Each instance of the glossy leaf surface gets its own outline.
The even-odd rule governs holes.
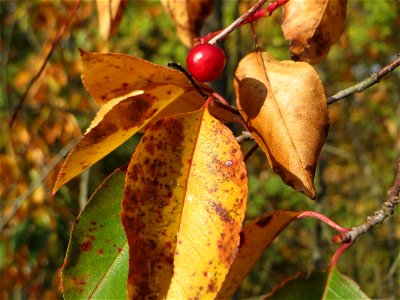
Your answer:
[[[264,214],[249,223],[245,225],[240,235],[240,243],[239,250],[219,293],[217,299],[230,299],[233,294],[264,252],[272,243],[275,239],[290,223],[294,221],[301,212],[287,211],[281,210],[283,211],[275,211]]]
[[[363,293],[355,282],[346,276],[340,273],[336,266],[324,272],[314,272],[310,275],[300,274],[288,279],[270,293],[260,299],[313,299],[317,300],[344,299],[369,299],[369,297]]]
[[[54,189],[55,192],[64,184],[111,152],[144,127],[161,111],[177,98],[183,94],[183,89],[174,85],[162,85],[144,93],[123,99],[115,99],[106,104],[104,109],[100,109],[99,113],[99,117],[96,117],[91,127],[85,134],[81,140],[72,150],[66,159],[58,176]]]
[[[203,24],[208,15],[210,14],[214,6],[215,0],[182,0],[178,1],[172,0],[161,0],[162,4],[173,20],[176,26],[177,34],[184,45],[191,48],[194,44],[194,40],[199,34]]]
[[[284,182],[296,190],[305,194],[311,198],[315,198],[314,178],[317,161],[328,131],[329,125],[328,111],[324,89],[317,73],[309,64],[303,62],[283,61],[278,61],[265,52],[252,52],[241,60],[237,69],[234,83],[237,105],[243,118],[246,122],[250,131],[267,156],[270,164],[275,172],[280,175]]]
[[[204,107],[196,112],[167,117],[161,120],[147,130],[136,150],[129,165],[122,208],[122,221],[129,241],[130,255],[128,285],[128,298],[133,299],[155,296],[169,299],[212,298],[216,295],[235,256],[239,243],[239,235],[246,205],[247,183],[246,171],[240,147],[232,133],[227,127],[209,114],[208,109]]]
[[[107,178],[91,198],[79,216],[74,224],[62,272],[63,295],[65,299],[126,299],[126,280],[128,273],[128,243],[120,219],[121,204],[123,195],[123,187],[126,173],[120,169]]]
[[[294,59],[308,62],[312,64],[318,63],[325,58],[329,51],[331,46],[339,39],[344,29],[346,14],[346,10],[347,0],[290,0],[284,7],[282,23],[282,30],[286,39],[291,41],[290,50]]]

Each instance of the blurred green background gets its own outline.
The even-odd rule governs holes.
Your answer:
[[[164,65],[172,60],[184,64],[188,49],[183,47],[176,34],[174,24],[158,1],[128,1],[117,33],[106,43],[99,34],[95,1],[83,1],[73,22],[57,46],[43,74],[33,86],[12,130],[8,126],[12,115],[29,82],[37,73],[70,8],[76,4],[71,1],[0,1],[1,53],[0,108],[0,187],[1,229],[0,252],[0,299],[52,299],[61,297],[59,278],[72,224],[89,197],[109,173],[128,162],[139,137],[134,137],[82,175],[69,183],[54,196],[50,192],[64,155],[89,124],[98,108],[83,87],[80,78],[81,67],[78,49],[127,53]],[[400,152],[399,122],[400,110],[400,70],[395,70],[380,82],[362,93],[349,97],[329,106],[331,126],[327,141],[320,158],[316,180],[318,196],[316,201],[312,201],[286,187],[270,169],[260,149],[247,162],[249,176],[248,220],[263,212],[275,209],[314,210],[324,213],[344,227],[358,226],[383,203],[394,178],[395,164]],[[349,0],[345,32],[324,61],[316,67],[329,96],[364,79],[391,61],[400,50],[400,2],[396,0]],[[240,299],[267,293],[283,280],[299,271],[305,272],[326,267],[337,246],[329,241],[334,232],[316,220],[300,220],[289,226],[265,254],[234,296]],[[371,298],[400,299],[399,276],[400,260],[399,251],[400,231],[399,208],[395,215],[358,240],[340,259],[339,270],[354,279]],[[239,59],[255,48],[249,26],[243,26],[228,37],[223,43],[228,60],[224,75],[212,86],[233,103],[234,99],[232,84],[233,75]],[[290,59],[290,54],[280,28],[280,10],[271,17],[258,21],[256,28],[262,47],[279,59]],[[227,0],[217,2],[214,13],[207,19],[203,34],[225,27],[254,2]],[[245,152],[252,146],[244,143]],[[238,134],[241,129],[233,127]]]

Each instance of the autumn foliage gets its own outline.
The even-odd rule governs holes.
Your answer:
[[[342,234],[351,230],[336,224],[317,210],[309,210],[312,200],[324,197],[320,182],[316,182],[316,176],[323,149],[327,142],[331,123],[337,124],[339,117],[328,108],[325,80],[315,65],[325,61],[331,48],[339,39],[345,29],[347,0],[305,0],[271,1],[265,13],[261,13],[264,1],[254,1],[253,6],[239,0],[242,20],[225,33],[220,27],[201,37],[201,29],[217,5],[213,0],[191,1],[163,0],[149,10],[155,15],[161,10],[168,15],[182,44],[189,48],[201,43],[218,43],[246,27],[251,28],[252,36],[245,36],[256,44],[240,56],[235,66],[225,66],[231,71],[230,94],[234,101],[227,100],[217,92],[215,86],[198,81],[176,64],[165,66],[137,56],[109,51],[110,40],[116,37],[129,2],[121,0],[97,1],[94,7],[79,1],[64,6],[67,12],[72,12],[72,24],[66,19],[64,28],[82,26],[95,7],[98,17],[99,42],[97,52],[79,45],[80,66],[71,66],[72,73],[81,73],[82,84],[91,97],[72,92],[68,96],[76,100],[76,108],[95,113],[78,141],[70,146],[70,141],[80,135],[78,123],[71,113],[63,112],[55,100],[46,111],[50,120],[35,119],[34,125],[47,138],[43,142],[27,134],[27,125],[22,122],[23,114],[15,118],[14,129],[20,133],[18,137],[9,135],[15,145],[33,143],[25,157],[33,164],[37,163],[37,157],[46,162],[46,144],[58,143],[69,151],[57,174],[53,171],[37,192],[45,194],[47,198],[36,195],[38,201],[59,197],[78,175],[82,175],[124,144],[135,139],[135,145],[129,144],[130,159],[125,166],[123,162],[113,163],[112,172],[97,186],[73,223],[65,259],[55,278],[65,299],[113,298],[124,299],[230,299],[275,239],[294,221],[308,217],[318,218]],[[341,247],[332,263],[324,265],[324,271],[306,278],[299,274],[286,279],[267,296],[288,298],[291,292],[298,296],[328,299],[334,295],[344,298],[368,298],[353,281],[338,271],[337,260],[349,245]],[[303,194],[302,201],[311,203],[297,206],[274,206],[249,217],[253,194],[251,181],[256,170],[270,168],[287,191],[293,195]],[[258,39],[258,23],[282,10],[281,36],[288,41],[291,59],[277,59]],[[69,87],[60,66],[55,64],[48,67],[46,76],[57,79],[62,87]],[[1,163],[15,179],[17,170],[8,156]],[[45,103],[44,94],[53,92],[50,86],[39,90],[37,99]],[[251,154],[263,161],[261,166],[251,167]],[[244,135],[256,145],[251,149],[243,143]],[[301,288],[307,280],[315,289]],[[57,41],[48,44],[52,52],[57,46]],[[35,154],[36,148],[41,148],[41,157]],[[73,212],[66,212],[69,218],[74,219]],[[47,10],[46,5],[39,4],[40,9]],[[12,181],[4,181],[7,187]],[[229,47],[226,52],[229,60]]]

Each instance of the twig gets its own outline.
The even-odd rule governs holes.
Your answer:
[[[45,59],[42,64],[39,70],[36,74],[30,81],[24,93],[15,109],[10,121],[9,126],[11,128],[19,113],[22,107],[25,102],[29,92],[35,82],[39,79],[52,55],[55,49],[62,37],[65,31],[71,23],[80,5],[81,1],[82,0],[78,0],[77,4],[72,10],[70,16],[60,29],[56,37],[51,46],[51,48]]]
[[[246,13],[242,15],[231,24],[218,34],[208,41],[210,44],[214,44],[218,42],[218,41],[226,36],[233,31],[243,23],[259,9],[267,0],[259,0],[256,4],[249,9]]]
[[[258,148],[258,144],[254,144],[256,145],[253,145],[251,149],[245,154],[243,160],[245,161],[243,162],[247,162],[247,161],[250,157]]]
[[[329,97],[327,100],[327,104],[329,105],[339,100],[352,94],[361,92],[373,85],[379,82],[381,78],[392,71],[400,65],[400,53],[398,53],[393,61],[384,67],[379,71],[372,74],[368,78],[357,84],[351,87],[344,90],[340,91],[334,95]]]
[[[375,212],[375,215],[367,217],[367,221],[362,225],[357,227],[353,227],[349,232],[339,234],[334,236],[332,240],[337,243],[352,243],[356,240],[358,236],[370,230],[375,226],[382,223],[386,218],[394,213],[394,207],[400,203],[399,197],[400,195],[400,158],[397,162],[397,175],[393,185],[390,190],[387,200],[379,211]]]
[[[74,139],[61,149],[57,155],[50,162],[46,167],[38,179],[31,183],[27,191],[13,200],[12,201],[12,208],[10,212],[6,215],[2,216],[0,223],[0,231],[4,230],[3,229],[14,216],[16,214],[23,203],[42,183],[51,171],[57,166],[60,161],[64,159],[65,155],[73,148],[77,141],[78,140]]]
[[[245,141],[252,140],[254,139],[252,135],[249,131],[242,131],[242,134],[241,135],[236,137],[236,139],[239,144],[244,142]]]

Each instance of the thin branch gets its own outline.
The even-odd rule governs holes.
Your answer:
[[[9,126],[11,128],[19,113],[34,83],[39,79],[52,55],[55,49],[62,37],[65,31],[71,23],[79,7],[82,0],[79,0],[76,6],[72,10],[69,17],[59,30],[57,35],[51,46],[50,50],[42,64],[39,70],[36,74],[30,81],[24,93],[15,109],[10,121]]]
[[[378,224],[381,224],[386,218],[394,213],[395,206],[400,203],[399,196],[400,198],[400,158],[397,162],[397,175],[393,185],[389,191],[388,197],[386,201],[382,206],[383,207],[372,216],[367,217],[367,221],[363,224],[357,227],[353,227],[349,232],[339,234],[334,236],[332,240],[337,243],[352,243],[356,240],[358,236],[370,230]]]
[[[259,0],[256,4],[249,9],[246,13],[242,15],[231,24],[218,34],[209,40],[209,44],[214,44],[218,42],[221,38],[222,39],[226,36],[233,31],[243,23],[259,9],[267,0]]]
[[[78,140],[74,139],[61,149],[58,154],[54,157],[46,167],[39,178],[31,183],[27,191],[13,200],[12,201],[12,208],[8,214],[2,216],[0,223],[0,231],[4,230],[3,229],[8,223],[15,215],[25,200],[29,198],[36,189],[41,185],[48,175],[64,158],[68,153],[75,145]]]
[[[236,137],[236,139],[239,144],[244,142],[245,141],[253,140],[254,139],[252,135],[249,131],[242,131],[242,134],[241,135]]]
[[[256,145],[253,145],[251,149],[244,155],[243,161],[246,162],[247,162],[247,161],[250,157],[258,148],[258,144],[254,144]]]
[[[395,69],[400,65],[400,53],[398,53],[393,61],[387,65],[377,72],[371,74],[368,78],[357,84],[351,87],[344,90],[340,91],[334,95],[329,97],[327,100],[327,104],[329,105],[337,101],[350,95],[355,93],[359,93],[363,91],[369,87],[379,82],[381,78]]]

